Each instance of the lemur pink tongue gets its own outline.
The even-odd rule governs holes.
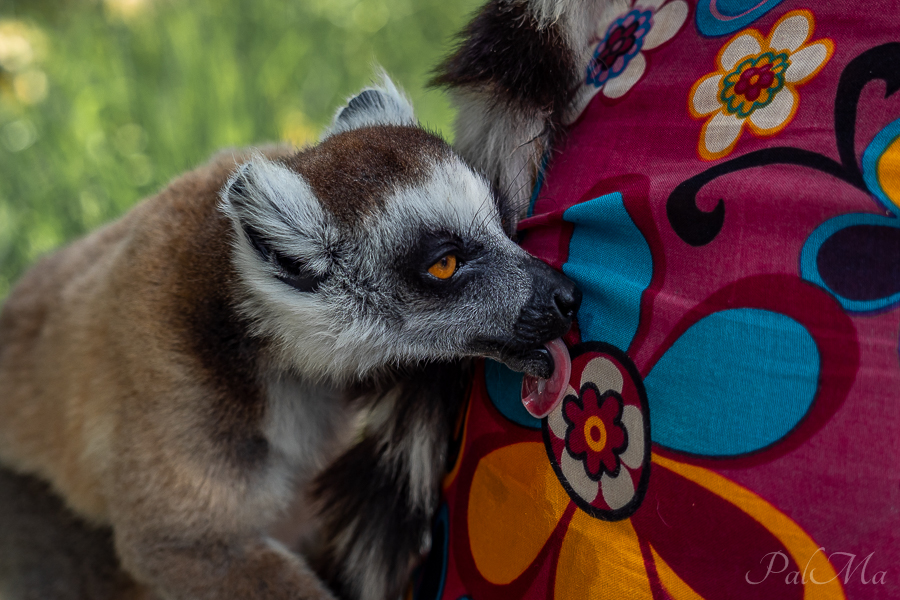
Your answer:
[[[522,389],[522,401],[525,408],[531,415],[537,418],[544,418],[557,406],[564,396],[571,373],[571,361],[568,350],[562,339],[558,338],[545,344],[545,348],[549,351],[554,363],[554,370],[549,379],[544,379],[526,374],[523,380]]]

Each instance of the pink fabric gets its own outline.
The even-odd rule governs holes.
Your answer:
[[[515,407],[516,376],[488,363],[473,386],[453,471],[447,477],[433,550],[417,593],[417,598],[679,598],[900,598],[900,93],[900,3],[891,2],[823,2],[711,0],[647,0],[597,35],[595,61],[587,70],[582,100],[594,94],[547,168],[531,212],[521,226],[524,248],[575,278],[586,292],[576,331],[566,339],[573,353],[572,392],[554,417],[530,421]]]

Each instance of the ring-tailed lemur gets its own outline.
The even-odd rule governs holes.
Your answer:
[[[426,544],[450,429],[464,387],[463,359],[476,356],[494,357],[516,369],[547,377],[554,367],[542,345],[568,330],[581,295],[568,279],[521,250],[503,233],[501,197],[441,140],[418,127],[408,102],[388,80],[350,100],[319,145],[295,153],[285,150],[222,154],[207,166],[185,175],[120,219],[38,263],[12,291],[0,316],[0,458],[2,479],[26,494],[41,494],[40,479],[65,501],[51,510],[70,513],[87,540],[107,544],[97,561],[108,563],[109,577],[75,572],[62,588],[53,567],[54,540],[70,539],[59,530],[43,540],[17,532],[18,545],[0,541],[0,596],[76,597],[90,585],[111,597],[325,599],[339,597],[378,600],[396,597]],[[292,502],[308,508],[307,492],[318,500],[321,544],[310,561],[273,541],[266,532]],[[367,414],[361,431],[352,427],[360,413]]]

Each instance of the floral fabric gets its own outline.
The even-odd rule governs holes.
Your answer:
[[[900,278],[900,67],[900,5],[897,1],[831,2],[712,0],[638,1],[596,37],[568,139],[550,161],[521,231],[523,247],[576,280],[585,294],[574,332],[566,338],[574,366],[564,401],[543,420],[534,419],[520,406],[521,375],[488,361],[479,368],[458,430],[452,469],[447,475],[431,553],[415,594],[419,600],[614,599],[884,599],[900,597]]]

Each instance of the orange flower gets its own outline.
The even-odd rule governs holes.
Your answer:
[[[731,597],[727,587],[714,596],[702,595],[685,580],[696,582],[682,573],[664,548],[658,549],[645,522],[634,518],[615,521],[599,520],[578,509],[554,472],[541,442],[522,442],[497,449],[481,459],[472,480],[468,501],[468,532],[472,556],[479,572],[488,582],[500,586],[512,584],[541,558],[556,568],[551,599],[594,598],[654,599],[653,590],[660,587],[675,600],[693,600]],[[766,526],[799,570],[815,571],[816,580],[830,582],[823,585],[808,582],[804,587],[804,600],[845,598],[835,570],[813,540],[796,523],[754,493],[706,469],[653,455],[654,478],[667,470],[669,478],[678,478],[685,487],[694,486],[711,494],[715,501],[728,504],[749,521]],[[731,559],[712,546],[706,554],[695,554],[697,549],[688,547],[683,550],[694,555],[694,560],[711,560],[713,568]],[[746,581],[759,581],[766,573],[764,565],[744,576]],[[760,548],[759,559],[780,547]],[[747,582],[747,590],[760,595],[766,593]],[[555,545],[548,553],[545,547]]]

